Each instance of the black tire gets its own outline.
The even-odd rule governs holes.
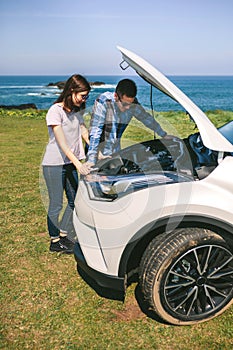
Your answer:
[[[203,322],[219,315],[233,303],[233,250],[223,237],[207,229],[193,228],[184,228],[175,230],[171,233],[162,234],[153,239],[145,251],[141,261],[139,275],[139,281],[142,293],[144,297],[149,304],[151,309],[161,318],[170,324],[179,325],[188,325]]]

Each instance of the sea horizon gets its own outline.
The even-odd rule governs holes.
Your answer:
[[[65,80],[71,75],[40,75],[0,75],[0,105],[17,105],[27,103],[34,103],[38,109],[48,109],[54,102],[61,91],[55,86],[47,86],[50,84]],[[211,110],[226,110],[233,111],[232,97],[233,95],[233,75],[167,75],[168,78],[182,91],[200,108],[204,111]],[[150,85],[136,74],[128,75],[108,75],[94,75],[85,75],[88,81],[92,82],[96,81],[104,83],[98,86],[92,86],[89,98],[87,102],[87,107],[91,107],[98,95],[106,91],[114,91],[118,81],[124,78],[129,78],[135,81],[138,88],[138,92],[137,96],[140,103],[146,108],[151,108],[150,99]],[[155,111],[182,110],[181,106],[170,98],[166,96],[156,89],[153,89],[153,107]]]

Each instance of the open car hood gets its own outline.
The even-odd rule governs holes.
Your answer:
[[[159,71],[146,61],[134,53],[124,48],[117,46],[121,53],[124,61],[132,68],[144,79],[158,89],[164,93],[169,96],[181,105],[188,112],[195,122],[200,132],[204,145],[208,148],[212,150],[226,152],[233,152],[233,146],[216,128],[201,109],[194,104],[189,98],[166,77]]]

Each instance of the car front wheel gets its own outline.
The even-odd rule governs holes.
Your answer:
[[[221,236],[207,229],[193,228],[184,228],[175,230],[171,233],[162,234],[152,240],[144,253],[141,263],[139,276],[142,293],[154,312],[167,322],[177,325],[187,325],[206,321],[221,314],[233,301],[233,250],[228,241]]]

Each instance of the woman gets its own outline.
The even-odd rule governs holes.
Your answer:
[[[47,220],[48,229],[51,240],[50,245],[50,251],[69,253],[73,253],[73,241],[69,239],[68,234],[73,231],[72,217],[73,213],[75,196],[78,188],[78,173],[85,175],[89,173],[89,168],[87,164],[83,164],[79,161],[84,159],[85,155],[82,142],[82,129],[86,132],[82,115],[85,108],[85,102],[91,89],[89,84],[83,76],[79,75],[73,75],[67,80],[63,91],[55,102],[49,109],[46,116],[46,120],[49,134],[49,140],[42,163],[44,176],[48,191],[49,201]],[[63,213],[61,220],[58,219],[63,207],[63,194],[65,192],[68,203]]]

